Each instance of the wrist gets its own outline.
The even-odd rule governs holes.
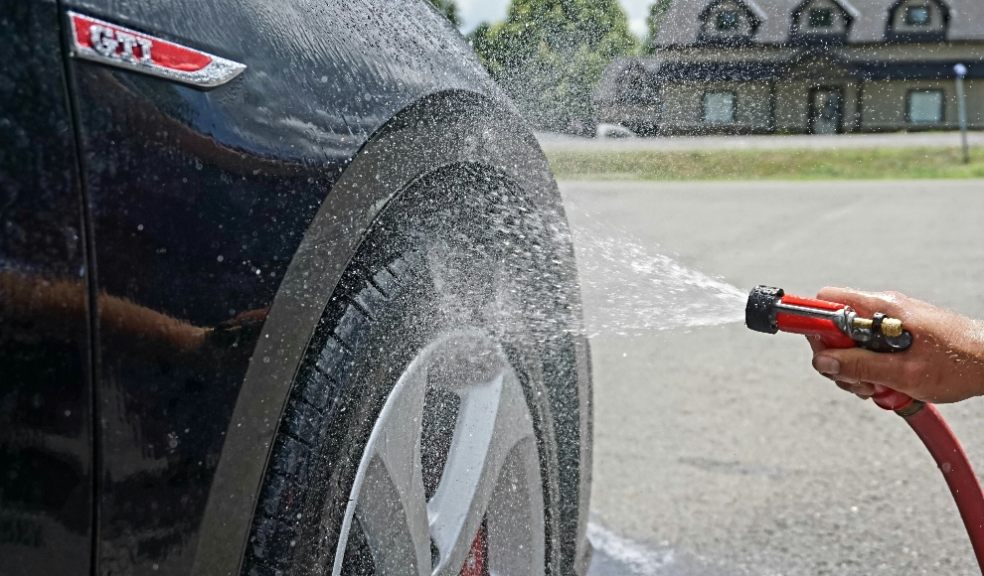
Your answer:
[[[965,350],[967,350],[967,372],[973,381],[973,388],[974,396],[984,396],[984,321],[980,320],[969,320],[969,325],[965,333],[967,340]]]

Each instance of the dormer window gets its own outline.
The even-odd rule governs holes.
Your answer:
[[[740,14],[735,10],[730,10],[722,9],[716,14],[715,25],[718,32],[731,32],[737,29],[740,24]]]
[[[700,25],[698,39],[699,43],[732,45],[749,43],[760,25],[765,18],[764,14],[752,0],[712,0],[699,15]]]
[[[928,5],[920,5],[918,6],[907,6],[905,9],[905,14],[904,21],[907,25],[912,26],[920,27],[929,25],[931,20],[930,13],[930,9]]]
[[[854,21],[859,15],[856,9],[846,0],[804,0],[793,10],[790,37],[791,42],[799,44],[813,44],[817,45],[840,44],[846,41],[850,29]]]
[[[834,20],[834,16],[833,11],[829,8],[811,8],[809,12],[809,28],[815,28],[828,29],[832,27]]]
[[[891,41],[902,42],[940,42],[945,40],[950,16],[949,9],[944,0],[898,0],[890,7],[886,29],[886,38]]]

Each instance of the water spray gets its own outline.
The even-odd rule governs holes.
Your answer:
[[[746,326],[752,330],[772,334],[782,331],[819,338],[828,348],[849,348],[858,346],[875,352],[890,353],[904,353],[913,344],[913,337],[900,320],[878,313],[866,319],[844,304],[784,294],[782,289],[758,285],[749,295],[746,308]],[[876,385],[872,399],[880,408],[893,411],[907,422],[932,455],[943,475],[956,503],[979,565],[984,575],[984,492],[959,441],[934,405],[917,400],[884,386]]]

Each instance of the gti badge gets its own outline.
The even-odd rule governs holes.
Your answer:
[[[72,42],[72,56],[180,82],[202,88],[213,88],[226,83],[241,73],[247,67],[242,64],[123,27],[69,11],[68,15],[71,24]]]

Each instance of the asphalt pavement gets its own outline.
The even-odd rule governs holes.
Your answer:
[[[970,547],[947,489],[931,458],[901,419],[839,390],[810,370],[808,346],[800,337],[758,335],[735,323],[719,326],[654,330],[635,335],[597,334],[591,339],[595,389],[595,435],[592,538],[598,550],[592,575],[776,575],[977,574]],[[826,284],[901,291],[970,315],[984,318],[984,181],[870,182],[748,182],[695,183],[561,182],[574,231],[603,228],[744,289],[766,282],[807,296]],[[984,467],[984,399],[942,408],[980,472]],[[585,308],[589,317],[607,304],[586,289]],[[579,264],[589,285],[596,270],[579,249]]]

